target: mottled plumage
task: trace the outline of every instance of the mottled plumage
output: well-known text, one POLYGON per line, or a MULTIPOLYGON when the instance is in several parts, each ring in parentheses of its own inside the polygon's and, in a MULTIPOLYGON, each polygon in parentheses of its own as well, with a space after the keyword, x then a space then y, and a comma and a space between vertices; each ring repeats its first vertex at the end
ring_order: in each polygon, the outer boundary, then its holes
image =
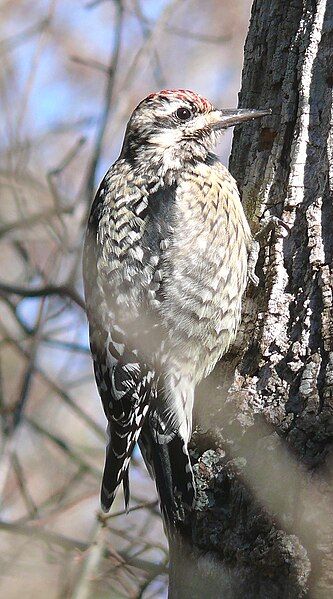
POLYGON ((266 114, 258 111, 218 111, 204 98, 185 90, 164 90, 145 99, 135 110, 128 125, 121 155, 105 176, 95 197, 88 224, 84 255, 84 277, 91 346, 97 383, 109 425, 110 442, 107 450, 101 497, 104 510, 110 508, 119 484, 124 483, 126 504, 129 498, 128 467, 134 445, 138 440, 150 472, 155 476, 163 510, 169 522, 179 517, 179 502, 193 503, 194 483, 187 447, 191 432, 193 403, 195 387, 213 368, 235 337, 240 318, 242 297, 247 283, 248 257, 254 245, 234 179, 212 152, 218 131, 237 122, 266 114))

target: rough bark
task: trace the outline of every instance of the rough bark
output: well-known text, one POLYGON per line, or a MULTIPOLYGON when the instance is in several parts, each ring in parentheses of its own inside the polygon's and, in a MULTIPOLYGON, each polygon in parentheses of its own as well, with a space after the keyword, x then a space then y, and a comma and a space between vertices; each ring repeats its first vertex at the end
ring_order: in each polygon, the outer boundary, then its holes
POLYGON ((331 487, 332 473, 330 451, 333 436, 332 269, 333 237, 332 174, 332 58, 333 3, 324 0, 255 0, 246 44, 240 107, 272 108, 273 114, 262 122, 245 125, 235 131, 230 168, 240 187, 245 208, 255 231, 264 217, 277 216, 290 227, 289 235, 279 225, 264 239, 257 269, 260 279, 259 289, 249 288, 244 308, 243 324, 236 344, 199 391, 197 402, 197 420, 200 432, 194 433, 192 443, 198 491, 197 506, 175 538, 170 539, 170 597, 174 599, 199 598, 268 598, 333 597, 333 505, 331 487))

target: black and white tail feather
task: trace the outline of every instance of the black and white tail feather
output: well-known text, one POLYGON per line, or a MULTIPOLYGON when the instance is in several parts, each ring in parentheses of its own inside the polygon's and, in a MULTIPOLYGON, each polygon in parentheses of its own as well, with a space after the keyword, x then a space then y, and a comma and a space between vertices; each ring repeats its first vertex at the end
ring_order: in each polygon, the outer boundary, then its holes
POLYGON ((151 475, 155 480, 160 502, 161 511, 163 515, 165 525, 170 534, 176 523, 184 520, 184 504, 192 508, 195 498, 195 485, 192 468, 186 444, 178 433, 167 443, 160 443, 157 441, 148 416, 139 439, 140 449, 148 469, 151 475))
POLYGON ((129 466, 132 453, 137 440, 149 473, 155 480, 160 501, 161 509, 167 529, 171 531, 177 521, 184 520, 184 504, 192 507, 195 497, 195 486, 189 454, 187 448, 187 442, 181 435, 170 418, 166 418, 166 422, 162 422, 162 415, 156 409, 156 397, 161 402, 162 389, 152 388, 153 374, 143 376, 139 383, 140 387, 139 391, 132 388, 136 381, 126 378, 126 386, 123 380, 122 385, 127 387, 127 392, 120 393, 119 387, 115 387, 115 374, 111 375, 113 396, 117 398, 113 402, 113 409, 108 428, 110 440, 106 450, 106 458, 101 490, 101 504, 104 511, 110 510, 119 486, 123 484, 126 511, 128 509, 130 493, 129 484, 129 466))
POLYGON ((106 449, 106 455, 101 490, 101 504, 103 511, 107 512, 111 507, 120 484, 123 483, 125 506, 128 510, 130 495, 128 471, 132 454, 139 437, 149 407, 150 391, 150 383, 153 373, 143 372, 136 363, 137 368, 130 368, 118 362, 112 369, 110 392, 106 413, 109 421, 108 428, 109 442, 106 449), (139 374, 140 380, 136 379, 139 374))

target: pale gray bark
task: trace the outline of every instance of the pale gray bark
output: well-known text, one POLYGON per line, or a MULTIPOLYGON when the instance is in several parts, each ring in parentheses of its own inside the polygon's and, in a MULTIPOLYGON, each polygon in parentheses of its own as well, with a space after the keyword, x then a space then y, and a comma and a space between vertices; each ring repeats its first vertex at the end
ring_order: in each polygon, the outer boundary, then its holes
POLYGON ((332 57, 333 4, 327 0, 255 0, 246 45, 240 107, 271 108, 274 114, 261 122, 245 125, 235 131, 230 168, 240 187, 245 208, 255 231, 259 226, 259 220, 271 215, 279 217, 290 229, 288 236, 280 225, 264 239, 257 269, 260 280, 259 288, 249 287, 241 331, 236 344, 200 391, 197 419, 203 432, 193 435, 193 451, 198 489, 198 503, 195 514, 188 519, 177 541, 171 539, 170 594, 171 599, 202 598, 292 598, 305 597, 325 598, 333 596, 333 507, 330 447, 333 437, 333 384, 332 255, 333 251, 332 160, 332 57))

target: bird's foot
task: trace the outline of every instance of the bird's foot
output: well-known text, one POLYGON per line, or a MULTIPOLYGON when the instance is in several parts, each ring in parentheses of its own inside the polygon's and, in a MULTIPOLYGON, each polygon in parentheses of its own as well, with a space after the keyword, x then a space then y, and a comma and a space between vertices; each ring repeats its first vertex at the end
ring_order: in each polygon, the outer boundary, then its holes
POLYGON ((251 245, 249 249, 248 264, 248 279, 257 287, 259 283, 259 277, 255 274, 255 270, 258 258, 260 247, 260 242, 273 230, 281 227, 289 233, 290 229, 288 225, 279 218, 275 216, 269 216, 261 220, 260 225, 260 230, 256 233, 255 237, 251 241, 251 245))

